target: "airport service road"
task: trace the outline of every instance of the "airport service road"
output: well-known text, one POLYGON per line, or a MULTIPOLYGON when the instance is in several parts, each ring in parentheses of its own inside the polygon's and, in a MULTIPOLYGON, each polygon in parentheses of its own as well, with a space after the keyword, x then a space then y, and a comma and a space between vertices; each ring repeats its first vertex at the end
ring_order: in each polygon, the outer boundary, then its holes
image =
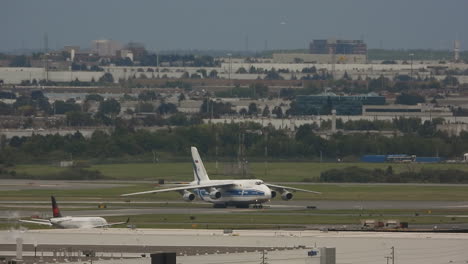
POLYGON ((0 190, 8 191, 31 190, 39 190, 43 189, 54 190, 68 190, 91 189, 112 188, 125 186, 132 185, 129 183, 125 184, 125 182, 95 181, 71 181, 49 180, 20 180, 7 179, 3 180, 0 180, 0 190))
POLYGON ((33 230, 24 232, 14 231, 0 231, 0 244, 14 244, 17 237, 22 237, 25 244, 39 244, 67 246, 78 245, 109 245, 170 246, 179 247, 192 246, 217 247, 221 246, 228 247, 293 247, 301 245, 308 247, 337 247, 337 263, 385 263, 384 257, 389 255, 391 246, 395 248, 396 263, 401 264, 454 263, 463 263, 468 260, 468 234, 416 233, 390 233, 295 231, 256 230, 234 231, 233 235, 224 235, 222 230, 171 230, 139 229, 135 230, 123 229, 100 229, 98 230, 33 230))
MULTIPOLYGON (((276 214, 294 214, 294 210, 304 210, 308 206, 315 206, 319 210, 341 210, 345 209, 350 210, 383 209, 429 209, 468 209, 468 201, 294 201, 281 201, 275 200, 267 204, 265 209, 242 209, 232 208, 222 209, 209 207, 210 204, 199 202, 196 203, 206 205, 206 207, 193 207, 184 202, 144 202, 130 203, 122 207, 122 202, 118 203, 114 202, 105 203, 108 205, 108 209, 97 210, 97 205, 104 202, 102 201, 80 201, 74 202, 70 201, 62 202, 59 205, 64 215, 75 216, 125 216, 151 214, 228 214, 241 213, 260 214, 264 215, 270 212, 276 214), (156 207, 148 207, 147 204, 154 204, 156 207), (138 208, 138 204, 145 204, 145 206, 138 208), (186 204, 186 207, 179 204, 186 204), (288 212, 278 212, 280 211, 290 211, 288 212)), ((43 213, 50 213, 50 201, 2 201, 0 208, 0 219, 6 219, 26 217, 33 215, 40 215, 43 213), (32 205, 36 208, 36 210, 26 209, 32 205)), ((299 213, 309 215, 314 214, 314 209, 310 209, 309 213, 299 213)))

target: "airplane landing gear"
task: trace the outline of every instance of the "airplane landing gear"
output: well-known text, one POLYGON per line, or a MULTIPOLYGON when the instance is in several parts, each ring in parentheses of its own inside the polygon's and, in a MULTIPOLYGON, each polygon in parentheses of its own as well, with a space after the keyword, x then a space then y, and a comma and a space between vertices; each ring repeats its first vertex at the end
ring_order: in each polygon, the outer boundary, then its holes
POLYGON ((249 204, 238 204, 237 206, 236 204, 236 208, 241 208, 248 209, 249 208, 249 204))

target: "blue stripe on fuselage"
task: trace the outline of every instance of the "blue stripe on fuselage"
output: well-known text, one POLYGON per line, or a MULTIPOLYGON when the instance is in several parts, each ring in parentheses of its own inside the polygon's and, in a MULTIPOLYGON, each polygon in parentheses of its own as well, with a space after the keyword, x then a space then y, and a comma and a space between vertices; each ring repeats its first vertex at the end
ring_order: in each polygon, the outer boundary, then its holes
MULTIPOLYGON (((222 195, 226 197, 246 196, 265 196, 265 193, 261 191, 253 190, 243 190, 231 189, 227 189, 229 190, 224 190, 222 191, 222 195)), ((201 189, 197 189, 196 192, 201 199, 203 199, 203 196, 209 196, 209 192, 208 192, 205 190, 201 189)))

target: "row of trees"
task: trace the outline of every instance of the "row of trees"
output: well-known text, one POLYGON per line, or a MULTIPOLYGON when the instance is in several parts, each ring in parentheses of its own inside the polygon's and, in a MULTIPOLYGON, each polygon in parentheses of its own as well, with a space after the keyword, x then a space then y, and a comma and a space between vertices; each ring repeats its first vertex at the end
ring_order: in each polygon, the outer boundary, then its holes
MULTIPOLYGON (((373 79, 369 78, 365 79, 359 78, 355 80, 344 79, 338 80, 332 80, 325 76, 319 75, 315 76, 313 75, 309 78, 304 78, 308 81, 304 83, 304 87, 299 89, 295 88, 285 88, 281 89, 279 94, 282 98, 291 99, 298 95, 314 95, 322 93, 326 91, 333 92, 338 94, 342 93, 349 94, 357 94, 378 93, 386 91, 394 93, 405 93, 408 95, 414 95, 421 97, 421 91, 432 89, 437 90, 441 90, 450 86, 456 86, 459 84, 457 79, 452 76, 447 76, 444 80, 440 81, 435 79, 415 80, 411 81, 407 80, 402 80, 406 76, 399 76, 402 77, 393 81, 383 76, 373 79)), ((413 100, 410 104, 416 104, 413 100)), ((419 102, 423 101, 418 97, 419 102)))
POLYGON ((155 131, 139 130, 135 131, 130 123, 122 120, 115 123, 115 128, 111 134, 99 131, 94 132, 90 138, 85 138, 79 133, 65 136, 55 135, 23 137, 14 137, 9 140, 3 138, 1 144, 0 161, 23 162, 40 159, 59 158, 71 154, 75 157, 84 159, 99 158, 110 158, 149 154, 154 151, 168 153, 178 156, 186 156, 190 146, 196 145, 204 155, 213 157, 217 153, 220 157, 233 158, 237 157, 240 144, 247 157, 265 158, 265 148, 269 149, 267 158, 305 159, 317 159, 321 156, 326 159, 332 159, 357 160, 361 155, 370 154, 387 154, 404 153, 420 156, 433 156, 452 157, 461 156, 468 148, 468 132, 456 137, 422 137, 413 133, 402 136, 386 137, 378 135, 362 134, 343 135, 339 133, 325 139, 314 133, 307 127, 300 127, 295 136, 291 137, 288 131, 275 129, 271 127, 263 129, 260 125, 247 123, 240 124, 192 125, 155 131))
POLYGON ((468 172, 464 171, 451 169, 447 170, 437 170, 423 169, 417 172, 412 171, 397 173, 393 172, 392 166, 388 166, 386 170, 378 169, 371 170, 353 166, 342 169, 332 169, 321 173, 320 178, 320 182, 348 182, 367 183, 371 182, 376 183, 468 183, 468 172))

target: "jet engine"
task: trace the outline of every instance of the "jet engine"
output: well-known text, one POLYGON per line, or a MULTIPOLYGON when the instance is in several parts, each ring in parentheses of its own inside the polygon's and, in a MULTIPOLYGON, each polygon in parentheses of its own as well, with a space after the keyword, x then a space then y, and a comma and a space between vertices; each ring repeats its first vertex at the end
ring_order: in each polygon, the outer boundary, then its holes
POLYGON ((195 194, 192 193, 188 191, 184 191, 183 198, 184 200, 189 202, 194 200, 195 198, 195 194))
POLYGON ((217 199, 221 198, 221 192, 218 190, 214 188, 213 188, 209 194, 210 198, 213 199, 217 199))
POLYGON ((271 197, 272 199, 276 197, 277 193, 276 191, 272 190, 271 191, 271 197))
POLYGON ((284 191, 283 193, 282 191, 281 198, 286 201, 288 200, 291 200, 293 198, 293 194, 287 191, 284 191))

